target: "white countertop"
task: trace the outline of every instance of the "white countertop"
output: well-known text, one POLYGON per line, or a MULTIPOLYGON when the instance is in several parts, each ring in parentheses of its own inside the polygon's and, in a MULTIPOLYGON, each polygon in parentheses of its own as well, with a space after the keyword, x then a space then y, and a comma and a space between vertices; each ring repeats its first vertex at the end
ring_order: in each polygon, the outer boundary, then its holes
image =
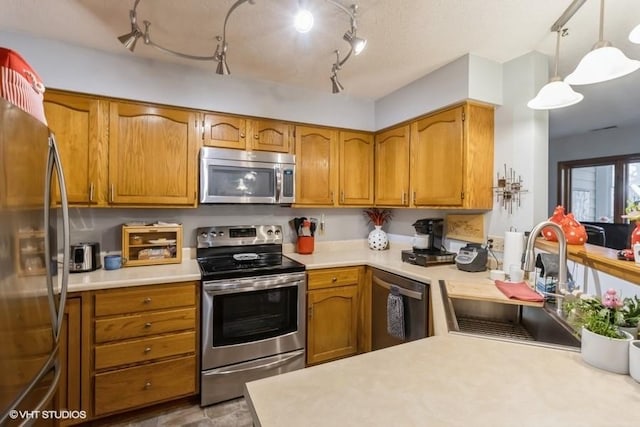
POLYGON ((640 406, 640 385, 629 376, 610 373, 590 367, 583 362, 579 353, 456 335, 428 338, 248 383, 246 396, 257 427, 271 427, 398 426, 402 427, 419 426, 530 426, 534 427, 565 426, 637 426, 640 406))

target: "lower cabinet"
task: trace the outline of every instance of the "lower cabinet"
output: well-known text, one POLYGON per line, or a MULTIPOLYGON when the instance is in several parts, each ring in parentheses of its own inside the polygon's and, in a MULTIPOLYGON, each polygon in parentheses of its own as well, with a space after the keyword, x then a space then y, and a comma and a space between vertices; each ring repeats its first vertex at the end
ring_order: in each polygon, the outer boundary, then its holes
MULTIPOLYGON (((54 403, 57 410, 82 411, 87 409, 82 407, 81 400, 81 353, 82 349, 81 344, 81 297, 71 297, 66 300, 63 322, 63 325, 61 330, 59 352, 61 373, 57 392, 54 403)), ((74 421, 79 422, 83 421, 82 419, 61 421, 60 424, 65 425, 74 421)))
POLYGON ((115 289, 95 292, 92 299, 95 316, 93 320, 93 415, 98 416, 119 412, 195 394, 197 390, 197 282, 188 282, 115 289))
POLYGON ((312 365, 337 359, 357 354, 359 349, 358 343, 361 302, 361 287, 364 271, 364 267, 347 267, 308 271, 307 314, 307 365, 312 365))

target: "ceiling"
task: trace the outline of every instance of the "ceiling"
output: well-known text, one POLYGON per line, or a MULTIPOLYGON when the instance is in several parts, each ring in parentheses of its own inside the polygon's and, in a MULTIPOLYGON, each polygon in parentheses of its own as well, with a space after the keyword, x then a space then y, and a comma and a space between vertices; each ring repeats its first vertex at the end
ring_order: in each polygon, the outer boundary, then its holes
MULTIPOLYGON (((360 56, 350 58, 338 75, 349 96, 371 99, 378 99, 468 53, 503 63, 534 50, 548 54, 552 66, 555 46, 555 34, 550 31, 551 26, 572 1, 566 0, 336 0, 348 7, 352 1, 358 3, 358 35, 368 39, 368 46, 360 56)), ((337 48, 344 56, 348 47, 341 37, 349 27, 348 15, 325 0, 307 0, 309 7, 317 10, 315 28, 307 34, 297 34, 290 24, 298 0, 255 0, 254 4, 244 3, 230 15, 227 29, 228 65, 233 74, 249 78, 272 81, 327 92, 331 90, 329 76, 337 48)), ((156 50, 139 42, 133 55, 115 39, 130 30, 128 12, 134 0, 3 0, 0 30, 23 32, 123 55, 132 55, 215 70, 215 62, 185 60, 156 50)), ((138 9, 138 20, 150 20, 152 40, 168 48, 195 55, 211 55, 215 49, 217 35, 221 35, 225 15, 235 0, 141 0, 138 9)), ((621 126, 640 122, 640 71, 611 82, 573 88, 585 95, 585 101, 574 106, 552 112, 550 118, 551 138, 611 126, 621 126)), ((599 0, 588 0, 568 23, 569 35, 561 40, 560 75, 565 77, 598 39, 599 0)), ((640 22, 640 0, 610 0, 606 3, 604 36, 633 59, 640 59, 640 45, 633 45, 627 39, 628 32, 640 22)))

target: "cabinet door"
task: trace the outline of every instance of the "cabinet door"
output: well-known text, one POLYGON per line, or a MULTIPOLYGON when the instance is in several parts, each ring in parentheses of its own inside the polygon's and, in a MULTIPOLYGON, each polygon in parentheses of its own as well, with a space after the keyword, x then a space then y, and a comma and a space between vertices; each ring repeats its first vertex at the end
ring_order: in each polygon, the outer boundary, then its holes
POLYGON ((216 114, 205 114, 203 122, 203 144, 206 146, 240 149, 244 150, 247 146, 246 141, 246 119, 239 117, 216 114))
POLYGON ((323 362, 342 357, 353 355, 357 353, 357 336, 358 304, 357 300, 358 292, 356 285, 316 290, 308 292, 308 299, 307 364, 313 364, 323 362))
POLYGON ((106 205, 106 132, 108 124, 107 117, 106 101, 101 101, 95 98, 47 91, 45 95, 44 107, 49 126, 55 135, 64 170, 69 203, 75 205, 106 205))
POLYGON ((342 205, 361 205, 372 206, 374 199, 373 189, 374 151, 373 135, 372 134, 351 132, 340 132, 339 149, 339 203, 342 205))
POLYGON ((336 162, 334 161, 336 148, 337 132, 329 129, 296 126, 296 204, 319 205, 334 205, 335 187, 335 176, 336 162))
POLYGON ((56 408, 68 410, 81 410, 81 350, 81 298, 69 298, 66 303, 60 342, 60 357, 61 373, 58 390, 55 401, 56 408))
POLYGON ((375 204, 389 206, 408 206, 409 200, 408 194, 409 188, 409 167, 410 127, 408 125, 391 129, 376 135, 375 142, 376 151, 375 158, 375 204))
POLYGON ((251 150, 290 153, 292 146, 291 142, 292 134, 292 126, 287 123, 271 120, 253 120, 250 122, 251 132, 251 137, 250 146, 251 150))
POLYGON ((465 108, 457 107, 425 118, 412 123, 411 138, 411 172, 412 202, 414 206, 461 206, 463 198, 464 151, 464 140, 462 115, 465 108))
POLYGON ((110 203, 118 205, 195 205, 196 197, 196 160, 197 154, 195 113, 188 111, 136 104, 112 102, 110 106, 109 151, 109 165, 110 203))

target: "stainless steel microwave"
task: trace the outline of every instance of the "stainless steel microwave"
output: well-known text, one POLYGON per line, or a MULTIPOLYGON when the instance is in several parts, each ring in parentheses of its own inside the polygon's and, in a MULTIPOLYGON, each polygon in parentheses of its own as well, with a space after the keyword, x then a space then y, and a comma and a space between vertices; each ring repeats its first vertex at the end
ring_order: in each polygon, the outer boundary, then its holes
POLYGON ((200 204, 228 203, 282 204, 287 205, 295 202, 295 155, 267 152, 250 152, 239 150, 219 148, 203 147, 200 152, 200 204))

